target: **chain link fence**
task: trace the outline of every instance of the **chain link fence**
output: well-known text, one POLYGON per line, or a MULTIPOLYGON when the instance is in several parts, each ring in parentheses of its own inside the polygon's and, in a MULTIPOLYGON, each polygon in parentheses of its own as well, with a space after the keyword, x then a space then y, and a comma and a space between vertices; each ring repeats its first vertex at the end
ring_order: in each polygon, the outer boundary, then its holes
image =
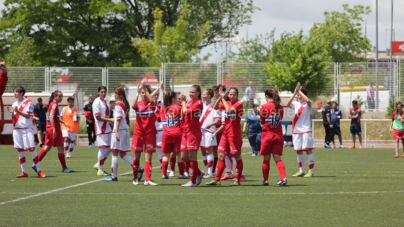
POLYGON ((48 85, 47 83, 48 75, 45 67, 8 67, 8 74, 9 80, 5 92, 13 92, 14 87, 18 85, 23 85, 27 92, 39 92, 46 91, 48 85))

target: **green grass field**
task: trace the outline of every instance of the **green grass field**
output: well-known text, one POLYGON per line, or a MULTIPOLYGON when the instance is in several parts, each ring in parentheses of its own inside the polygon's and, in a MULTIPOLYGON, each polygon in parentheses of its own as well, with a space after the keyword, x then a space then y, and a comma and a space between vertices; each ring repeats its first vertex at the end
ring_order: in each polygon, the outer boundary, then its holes
MULTIPOLYGON (((130 166, 120 158, 119 173, 128 173, 119 177, 119 182, 103 182, 92 167, 96 160, 97 148, 77 147, 73 153, 74 158, 67 160, 68 167, 77 171, 71 174, 62 173, 55 149, 51 150, 41 164, 44 172, 49 176, 45 179, 39 179, 30 167, 28 171, 29 178, 19 179, 15 177, 20 171, 17 154, 10 146, 1 146, 0 175, 0 226, 139 226, 299 226, 403 226, 402 218, 404 195, 404 182, 403 178, 404 158, 394 159, 394 149, 367 149, 359 150, 337 149, 315 149, 315 178, 294 178, 290 176, 297 171, 296 156, 291 148, 285 149, 284 156, 288 179, 288 186, 279 188, 262 186, 261 157, 252 157, 248 149, 244 150, 244 167, 247 181, 239 187, 230 187, 228 181, 224 181, 220 187, 207 187, 204 180, 200 187, 192 188, 183 188, 179 186, 186 181, 175 178, 162 181, 157 159, 154 158, 153 178, 160 186, 154 187, 131 184, 130 166)), ((270 184, 274 184, 278 178, 277 166, 271 160, 270 184)), ((27 154, 27 167, 33 163, 27 154)), ((109 158, 106 166, 110 166, 109 158)))

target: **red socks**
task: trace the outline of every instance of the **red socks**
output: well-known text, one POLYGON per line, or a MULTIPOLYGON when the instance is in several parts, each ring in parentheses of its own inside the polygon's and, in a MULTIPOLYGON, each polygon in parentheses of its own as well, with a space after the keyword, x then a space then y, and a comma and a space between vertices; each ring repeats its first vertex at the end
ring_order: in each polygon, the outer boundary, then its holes
POLYGON ((281 160, 277 161, 276 163, 278 170, 280 178, 280 180, 284 180, 286 177, 285 167, 283 161, 281 160))
POLYGON ((236 174, 236 178, 239 183, 240 181, 240 179, 242 174, 243 168, 243 163, 242 159, 238 160, 237 159, 236 174))
POLYGON ((218 181, 216 182, 220 181, 220 179, 225 168, 225 161, 223 160, 218 160, 217 165, 216 172, 215 181, 218 181))
POLYGON ((167 174, 168 162, 166 161, 162 161, 162 176, 166 176, 167 174))
POLYGON ((152 164, 149 162, 145 162, 144 166, 145 174, 145 181, 150 181, 152 168, 152 164))
POLYGON ((269 160, 264 160, 262 164, 262 172, 264 180, 264 181, 268 181, 269 173, 270 169, 270 165, 269 160))
POLYGON ((41 149, 38 155, 38 156, 39 161, 43 161, 41 160, 46 156, 47 152, 43 149, 41 149))
POLYGON ((64 153, 58 153, 58 157, 60 162, 62 166, 62 168, 67 168, 65 158, 64 153))
POLYGON ((137 160, 133 159, 132 163, 133 175, 134 179, 137 179, 138 175, 139 164, 139 160, 137 160))

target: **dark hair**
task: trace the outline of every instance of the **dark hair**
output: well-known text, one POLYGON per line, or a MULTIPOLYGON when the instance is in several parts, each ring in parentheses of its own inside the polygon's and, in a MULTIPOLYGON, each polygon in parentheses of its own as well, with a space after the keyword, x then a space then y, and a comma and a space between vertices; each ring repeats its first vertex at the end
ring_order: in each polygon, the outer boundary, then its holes
POLYGON ((60 90, 55 90, 55 91, 51 93, 51 95, 49 99, 48 106, 50 106, 50 105, 54 100, 55 95, 57 95, 59 93, 63 94, 62 93, 60 90))
POLYGON ((212 88, 214 92, 217 91, 217 93, 220 89, 221 87, 222 89, 222 91, 225 92, 226 90, 226 86, 221 84, 219 84, 212 87, 212 88))
POLYGON ((151 86, 149 85, 142 85, 144 86, 140 89, 146 88, 149 94, 153 93, 152 92, 151 86))
POLYGON ((37 100, 38 102, 42 102, 43 101, 42 98, 38 98, 37 100))
POLYGON ((358 105, 358 101, 357 100, 353 100, 352 103, 352 104, 357 105, 358 105))
POLYGON ((338 102, 336 101, 331 102, 334 103, 338 106, 338 102))
POLYGON ((13 91, 15 91, 19 93, 23 93, 21 94, 25 95, 26 91, 24 87, 19 85, 15 87, 14 87, 13 91))
POLYGON ((121 99, 123 103, 126 108, 126 120, 128 125, 130 125, 129 114, 130 109, 129 102, 127 100, 126 93, 123 87, 121 86, 117 86, 114 90, 117 95, 119 99, 121 99))
POLYGON ((280 98, 278 90, 275 88, 270 88, 272 89, 267 89, 265 92, 265 96, 267 96, 267 97, 272 99, 275 105, 275 109, 278 110, 281 104, 281 98, 280 98))
POLYGON ((239 93, 238 88, 234 87, 230 87, 229 90, 230 91, 231 90, 235 90, 238 97, 239 93))
POLYGON ((106 90, 107 92, 107 88, 105 86, 101 86, 99 87, 98 88, 98 92, 100 92, 102 90, 106 90))
POLYGON ((208 88, 208 89, 205 90, 211 98, 214 97, 214 93, 213 89, 208 88))
POLYGON ((301 88, 301 92, 306 96, 308 96, 308 92, 305 88, 301 88))
POLYGON ((74 98, 72 97, 68 97, 67 102, 72 101, 74 102, 74 98))
POLYGON ((200 93, 198 95, 198 99, 201 99, 201 89, 199 85, 198 85, 195 84, 190 87, 193 88, 197 91, 196 92, 200 93))
POLYGON ((403 108, 403 103, 401 101, 397 101, 395 105, 395 107, 396 111, 395 109, 396 114, 398 114, 398 109, 397 107, 400 103, 403 108))
POLYGON ((163 98, 164 106, 167 107, 172 104, 172 100, 177 97, 178 94, 179 96, 180 92, 179 92, 170 91, 166 93, 163 98))

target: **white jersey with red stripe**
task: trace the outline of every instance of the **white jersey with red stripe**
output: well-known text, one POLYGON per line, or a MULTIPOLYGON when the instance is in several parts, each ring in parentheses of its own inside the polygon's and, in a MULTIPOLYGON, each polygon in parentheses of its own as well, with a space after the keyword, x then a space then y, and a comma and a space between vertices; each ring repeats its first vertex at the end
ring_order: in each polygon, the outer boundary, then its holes
POLYGON ((216 125, 211 126, 210 128, 206 128, 206 126, 218 120, 220 120, 220 115, 219 110, 215 110, 214 107, 215 104, 214 103, 210 103, 208 104, 204 104, 203 107, 202 116, 200 119, 200 123, 202 132, 205 131, 207 131, 213 133, 216 131, 216 125))
POLYGON ((292 133, 295 134, 300 134, 307 133, 312 131, 311 124, 311 116, 310 118, 312 107, 312 103, 310 100, 307 102, 302 102, 296 101, 292 102, 291 106, 290 106, 294 111, 294 118, 292 122, 292 133))
POLYGON ((122 102, 118 101, 117 101, 115 105, 114 114, 114 132, 116 129, 117 125, 117 121, 120 120, 119 130, 129 130, 130 127, 128 121, 127 123, 128 115, 128 111, 124 104, 122 102))
POLYGON ((100 121, 96 119, 97 115, 99 117, 108 118, 109 114, 109 108, 105 100, 101 100, 98 96, 93 102, 92 106, 93 110, 93 114, 95 121, 95 129, 96 135, 106 134, 110 134, 112 131, 110 124, 106 121, 100 121))
MULTIPOLYGON (((14 112, 14 120, 13 118, 14 128, 17 129, 29 129, 33 128, 32 118, 26 118, 14 112)), ((33 108, 32 101, 28 99, 24 98, 21 102, 17 101, 16 101, 12 104, 12 108, 15 109, 16 106, 20 111, 28 114, 31 116, 33 116, 33 108)))

